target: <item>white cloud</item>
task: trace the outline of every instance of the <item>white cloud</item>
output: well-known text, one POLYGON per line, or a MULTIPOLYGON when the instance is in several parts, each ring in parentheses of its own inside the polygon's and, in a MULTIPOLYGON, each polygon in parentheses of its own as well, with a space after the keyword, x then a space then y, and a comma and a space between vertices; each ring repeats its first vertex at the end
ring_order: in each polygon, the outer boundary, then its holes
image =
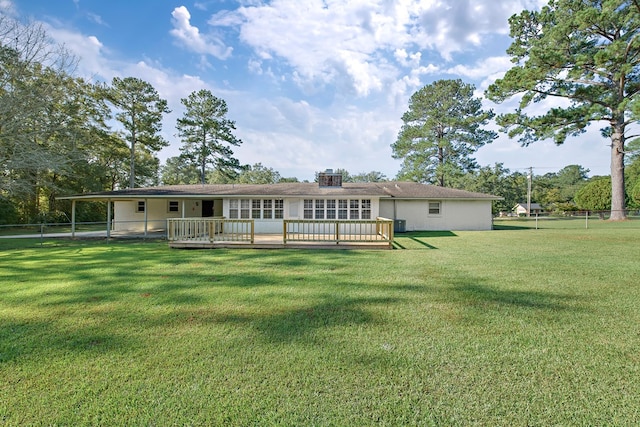
POLYGON ((16 9, 14 4, 13 1, 9 0, 0 0, 0 13, 9 16, 15 16, 16 12, 16 9))
POLYGON ((209 35, 201 34, 198 27, 192 26, 190 22, 191 16, 188 10, 185 6, 175 7, 172 13, 172 23, 174 28, 169 33, 182 45, 193 52, 204 55, 210 55, 220 59, 226 59, 232 54, 232 48, 225 45, 221 39, 210 34, 209 35))

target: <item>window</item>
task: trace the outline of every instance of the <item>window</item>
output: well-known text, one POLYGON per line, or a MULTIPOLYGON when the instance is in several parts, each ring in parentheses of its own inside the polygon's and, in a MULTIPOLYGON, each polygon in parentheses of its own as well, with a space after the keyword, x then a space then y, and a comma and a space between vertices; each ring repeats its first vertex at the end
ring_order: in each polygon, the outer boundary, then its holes
POLYGON ((144 213, 145 211, 146 204, 145 201, 137 201, 136 212, 139 213, 144 213))
POLYGON ((229 217, 232 219, 238 219, 239 217, 239 200, 235 199, 231 199, 229 203, 230 203, 229 208, 229 217))
POLYGON ((254 199, 250 202, 252 203, 251 218, 254 219, 260 219, 261 217, 261 200, 259 199, 254 199))
POLYGON ((336 219, 336 200, 326 200, 326 218, 329 219, 336 219))
POLYGON ((240 202, 240 218, 243 219, 249 219, 250 217, 250 199, 241 199, 240 202))
POLYGON ((168 212, 179 212, 179 202, 177 201, 168 201, 168 212))
POLYGON ((363 199, 361 202, 361 207, 362 209, 361 214, 361 218, 364 219, 371 219, 371 200, 369 199, 363 199))
POLYGON ((311 199, 305 199, 304 202, 304 207, 303 218, 306 219, 313 219, 313 200, 311 199))
POLYGON ((278 219, 282 219, 284 216, 284 204, 283 199, 277 199, 275 200, 274 201, 274 209, 275 207, 274 214, 274 218, 278 219))
POLYGON ((355 199, 357 200, 350 200, 350 219, 359 219, 359 200, 355 199))
POLYGON ((265 219, 269 219, 273 218, 273 201, 269 199, 265 199, 264 201, 263 199, 263 218, 265 219))
POLYGON ((315 219, 324 219, 325 215, 324 214, 324 203, 325 201, 321 199, 317 199, 316 201, 315 199, 315 219))
POLYGON ((338 200, 338 219, 348 219, 348 209, 347 211, 348 205, 348 201, 346 200, 338 200))
POLYGON ((428 207, 428 211, 429 215, 439 215, 440 213, 440 202, 429 202, 428 207))

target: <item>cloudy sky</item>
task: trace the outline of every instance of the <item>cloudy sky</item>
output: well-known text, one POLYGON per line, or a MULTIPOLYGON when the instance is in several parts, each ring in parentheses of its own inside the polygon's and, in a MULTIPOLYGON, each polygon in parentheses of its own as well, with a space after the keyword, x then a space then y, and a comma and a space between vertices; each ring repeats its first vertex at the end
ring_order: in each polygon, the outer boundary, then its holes
MULTIPOLYGON (((395 141, 409 97, 423 86, 440 79, 461 79, 476 86, 478 96, 511 66, 505 51, 510 42, 507 18, 524 9, 536 9, 546 2, 542 0, 165 0, 0 0, 0 10, 6 15, 43 23, 49 35, 82 58, 77 74, 94 80, 109 81, 114 77, 136 76, 151 83, 174 111, 164 120, 163 135, 172 144, 158 154, 162 160, 179 154, 180 141, 175 137, 175 120, 183 114, 180 99, 204 87, 228 103, 228 118, 236 122, 238 136, 245 143, 234 151, 242 164, 261 163, 280 172, 282 176, 313 180, 315 171, 342 168, 352 173, 378 171, 393 179, 401 162, 392 158, 391 144, 395 141)), ((609 149, 595 126, 588 133, 559 147, 545 140, 524 148, 504 135, 478 151, 476 158, 482 166, 500 162, 513 171, 533 167, 535 174, 554 172, 570 164, 579 164, 591 171, 591 175, 609 174, 609 149)), ((513 108, 513 101, 500 105, 484 102, 498 113, 513 108)))

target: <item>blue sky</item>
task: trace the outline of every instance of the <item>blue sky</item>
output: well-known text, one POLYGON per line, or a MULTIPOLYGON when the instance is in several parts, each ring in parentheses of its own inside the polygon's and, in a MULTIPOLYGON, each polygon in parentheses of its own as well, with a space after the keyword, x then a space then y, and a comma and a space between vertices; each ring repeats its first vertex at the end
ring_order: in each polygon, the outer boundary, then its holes
MULTIPOLYGON (((316 170, 343 168, 353 174, 378 170, 393 179, 400 167, 400 161, 393 159, 390 145, 395 141, 409 97, 423 86, 436 80, 459 78, 476 86, 478 97, 497 78, 501 77, 511 65, 505 51, 510 43, 507 17, 524 9, 539 9, 545 0, 214 0, 188 1, 156 0, 0 0, 0 12, 11 17, 41 22, 53 40, 62 43, 80 58, 77 74, 94 80, 109 81, 114 77, 136 76, 152 84, 173 110, 164 120, 163 135, 172 144, 158 154, 162 160, 179 154, 180 141, 174 136, 176 119, 183 114, 180 99, 203 87, 228 102, 228 118, 236 122, 236 135, 244 141, 234 154, 244 164, 261 163, 280 172, 282 176, 313 180, 316 170)), ((502 134, 499 139, 477 151, 476 158, 482 166, 500 162, 513 171, 533 167, 535 174, 554 172, 569 164, 579 164, 591 171, 591 175, 609 175, 609 148, 594 124, 588 133, 557 147, 550 141, 539 141, 526 148, 502 134)), ((485 106, 499 113, 514 107, 514 100, 498 105, 485 101, 485 106)))

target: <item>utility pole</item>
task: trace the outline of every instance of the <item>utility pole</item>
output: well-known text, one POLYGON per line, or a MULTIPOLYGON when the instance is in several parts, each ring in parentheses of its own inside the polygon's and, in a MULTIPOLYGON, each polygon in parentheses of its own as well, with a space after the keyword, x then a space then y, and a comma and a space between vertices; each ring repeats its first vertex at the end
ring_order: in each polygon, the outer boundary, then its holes
POLYGON ((529 167, 529 172, 527 178, 528 178, 527 199, 527 217, 530 217, 531 209, 531 197, 532 177, 532 167, 529 167))

